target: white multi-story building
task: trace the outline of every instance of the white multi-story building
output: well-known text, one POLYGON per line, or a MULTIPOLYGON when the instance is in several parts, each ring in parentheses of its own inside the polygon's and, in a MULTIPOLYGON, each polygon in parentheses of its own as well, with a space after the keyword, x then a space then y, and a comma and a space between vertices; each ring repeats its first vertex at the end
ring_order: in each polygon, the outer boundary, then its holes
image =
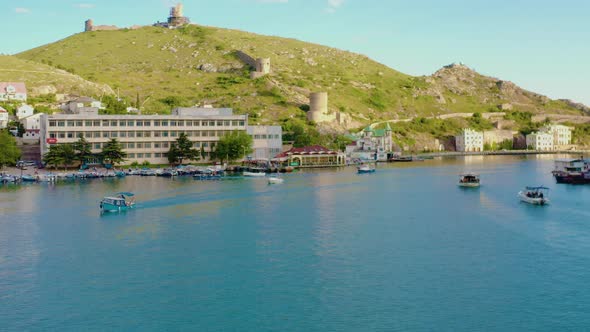
POLYGON ((39 139, 40 136, 42 113, 38 113, 24 118, 20 120, 24 127, 25 131, 22 138, 29 139, 39 139))
POLYGON ((9 118, 9 114, 8 111, 1 107, 0 108, 0 129, 6 128, 8 125, 9 118))
POLYGON ((540 131, 542 132, 534 132, 526 136, 526 142, 527 148, 540 151, 550 151, 554 150, 554 136, 549 133, 540 131))
POLYGON ((461 152, 478 152, 483 151, 484 140, 483 133, 467 128, 462 131, 460 135, 455 136, 456 151, 461 152))
POLYGON ((247 123, 247 115, 233 115, 232 109, 176 109, 169 115, 110 115, 88 114, 55 114, 49 115, 43 114, 41 120, 41 153, 44 154, 48 151, 50 144, 73 143, 77 141, 79 135, 83 135, 92 145, 92 153, 101 153, 102 145, 115 137, 122 145, 129 163, 135 161, 140 162, 147 161, 153 164, 168 164, 167 153, 171 145, 178 138, 181 133, 185 133, 193 143, 194 148, 203 150, 206 160, 218 140, 228 132, 239 130, 246 131, 247 123))
POLYGON ((556 148, 558 147, 570 145, 572 142, 572 132, 571 128, 563 125, 554 124, 552 125, 548 125, 544 127, 539 130, 551 134, 553 137, 553 144, 556 148))
POLYGON ((247 132, 253 139, 253 153, 247 156, 248 159, 253 160, 270 160, 282 152, 282 126, 247 126, 247 132))
POLYGON ((13 100, 26 102, 27 98, 27 92, 26 88, 25 83, 21 82, 0 82, 0 101, 8 101, 13 100))

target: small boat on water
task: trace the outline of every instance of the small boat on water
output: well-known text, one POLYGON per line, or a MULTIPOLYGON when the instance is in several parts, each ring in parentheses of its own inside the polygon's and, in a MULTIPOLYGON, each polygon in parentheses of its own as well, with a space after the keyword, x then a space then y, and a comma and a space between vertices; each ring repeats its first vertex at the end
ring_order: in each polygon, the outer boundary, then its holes
POLYGON ((26 182, 35 182, 37 181, 37 177, 30 175, 24 175, 21 177, 21 181, 26 182))
POLYGON ((480 187, 480 180, 479 175, 468 173, 466 174, 462 174, 459 181, 458 186, 468 188, 475 188, 480 187))
POLYGON ((100 203, 99 207, 100 207, 101 212, 119 212, 128 210, 135 207, 135 198, 133 193, 127 192, 121 192, 112 196, 108 196, 103 198, 100 203))
POLYGON ((268 183, 269 185, 276 184, 280 184, 284 183, 284 179, 278 176, 270 176, 268 179, 268 183))
POLYGON ((243 176, 248 177, 265 177, 266 175, 266 173, 262 172, 252 172, 244 171, 243 174, 243 176))
POLYGON ((373 173, 376 171, 375 168, 365 164, 366 165, 362 165, 357 168, 357 173, 360 174, 364 174, 373 173))
POLYGON ((424 161, 424 159, 420 157, 414 156, 394 156, 390 158, 389 157, 388 162, 411 162, 424 161))
POLYGON ((519 199, 523 202, 534 205, 546 205, 550 202, 548 198, 547 191, 550 189, 542 186, 538 187, 526 187, 525 190, 519 192, 518 195, 519 199))

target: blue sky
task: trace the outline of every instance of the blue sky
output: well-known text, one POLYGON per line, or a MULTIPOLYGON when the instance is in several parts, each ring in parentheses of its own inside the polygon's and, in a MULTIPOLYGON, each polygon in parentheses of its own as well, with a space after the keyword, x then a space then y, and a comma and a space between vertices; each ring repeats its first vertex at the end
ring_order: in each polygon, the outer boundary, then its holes
MULTIPOLYGON (((578 0, 337 0, 185 0, 185 14, 198 24, 238 29, 263 34, 290 37, 361 53, 402 72, 414 75, 427 75, 452 62, 461 62, 484 74, 512 81, 527 89, 556 98, 567 98, 590 104, 590 25, 587 18, 590 13, 590 1, 578 0)), ((96 24, 127 26, 135 24, 148 24, 167 18, 168 8, 176 2, 169 0, 25 0, 13 1, 1 0, 0 5, 0 26, 3 32, 3 40, 0 44, 0 53, 14 53, 64 38, 83 29, 83 21, 91 17, 96 24)))

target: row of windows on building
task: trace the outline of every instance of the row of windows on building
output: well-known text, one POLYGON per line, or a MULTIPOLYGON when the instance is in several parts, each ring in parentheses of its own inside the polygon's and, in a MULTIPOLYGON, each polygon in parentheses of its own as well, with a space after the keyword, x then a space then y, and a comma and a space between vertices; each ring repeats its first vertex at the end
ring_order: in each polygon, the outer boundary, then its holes
MULTIPOLYGON (((143 138, 158 137, 156 138, 165 137, 163 138, 170 137, 174 138, 179 137, 181 133, 185 133, 189 137, 221 137, 232 132, 233 131, 225 131, 220 130, 216 131, 143 131, 106 131, 84 132, 49 132, 48 137, 53 138, 62 138, 60 139, 68 138, 72 139, 77 138, 81 135, 88 139, 93 138, 143 138)), ((279 140, 279 137, 275 138, 279 140)))
POLYGON ((256 134, 252 137, 255 139, 264 139, 262 140, 271 139, 280 139, 280 135, 278 134, 256 134))
MULTIPOLYGON (((167 149, 175 142, 123 142, 119 143, 123 149, 127 150, 140 149, 167 149)), ((207 148, 211 147, 211 148, 215 147, 216 142, 193 142, 193 148, 207 148)), ((92 147, 97 150, 102 149, 105 143, 92 143, 92 147)))
POLYGON ((233 126, 236 127, 244 127, 246 121, 242 120, 49 120, 49 126, 52 127, 129 127, 172 126, 186 126, 227 127, 233 126))
MULTIPOLYGON (((167 158, 167 153, 128 153, 125 159, 143 159, 152 158, 152 156, 155 158, 167 158)), ((203 155, 204 158, 208 158, 211 154, 208 152, 204 152, 203 155)))

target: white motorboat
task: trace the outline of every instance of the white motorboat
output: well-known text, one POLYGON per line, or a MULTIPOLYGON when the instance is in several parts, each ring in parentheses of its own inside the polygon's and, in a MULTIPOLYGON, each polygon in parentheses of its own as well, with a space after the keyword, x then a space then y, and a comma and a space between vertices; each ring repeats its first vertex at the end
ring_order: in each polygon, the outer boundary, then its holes
POLYGON ((262 172, 252 172, 244 171, 243 174, 243 176, 248 177, 265 177, 266 175, 266 173, 262 172))
POLYGON ((468 173, 466 174, 462 174, 459 181, 458 186, 468 188, 475 188, 480 187, 480 180, 479 175, 468 173))
POLYGON ((277 176, 272 176, 268 178, 268 181, 269 185, 272 184, 280 184, 284 183, 284 179, 277 176))
POLYGON ((523 202, 534 205, 548 205, 550 202, 547 196, 548 196, 547 191, 550 189, 545 187, 541 186, 539 187, 526 187, 525 190, 519 192, 518 195, 519 199, 523 202))

